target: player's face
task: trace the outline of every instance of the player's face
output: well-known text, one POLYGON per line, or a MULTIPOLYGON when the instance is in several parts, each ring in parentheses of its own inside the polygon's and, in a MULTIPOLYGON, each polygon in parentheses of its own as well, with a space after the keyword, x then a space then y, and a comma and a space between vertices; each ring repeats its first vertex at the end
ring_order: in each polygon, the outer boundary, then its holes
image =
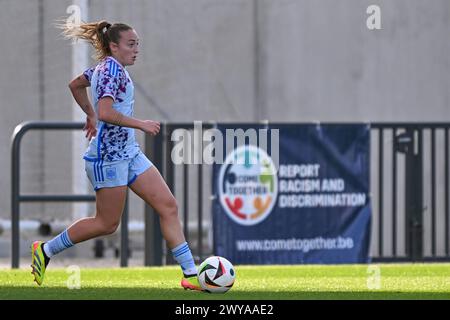
POLYGON ((120 39, 118 44, 112 43, 111 46, 111 50, 113 55, 123 66, 132 65, 135 63, 139 50, 138 51, 139 39, 137 33, 133 28, 129 30, 120 32, 120 39))

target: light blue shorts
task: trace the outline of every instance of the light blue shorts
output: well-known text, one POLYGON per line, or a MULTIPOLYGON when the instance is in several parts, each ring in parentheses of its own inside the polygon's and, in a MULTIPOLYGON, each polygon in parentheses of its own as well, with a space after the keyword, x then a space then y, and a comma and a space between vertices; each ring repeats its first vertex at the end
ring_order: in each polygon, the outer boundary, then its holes
POLYGON ((98 160, 94 161, 90 160, 85 160, 85 169, 88 177, 95 191, 102 188, 109 187, 125 186, 132 184, 138 176, 148 169, 154 164, 140 151, 135 157, 130 159, 109 162, 102 160, 98 160))

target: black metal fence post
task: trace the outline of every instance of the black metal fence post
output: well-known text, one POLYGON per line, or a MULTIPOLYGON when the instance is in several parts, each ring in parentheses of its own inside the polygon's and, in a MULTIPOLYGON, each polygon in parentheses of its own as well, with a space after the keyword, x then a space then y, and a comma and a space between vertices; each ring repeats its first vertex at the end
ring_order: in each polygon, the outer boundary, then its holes
POLYGON ((410 260, 415 261, 422 259, 423 255, 423 197, 422 174, 423 170, 422 161, 422 130, 413 128, 407 128, 406 132, 396 137, 397 149, 399 151, 405 153, 405 221, 406 253, 410 260))
POLYGON ((409 174, 405 175, 411 180, 406 184, 411 186, 412 190, 410 190, 410 198, 406 197, 406 204, 410 206, 410 209, 405 212, 410 215, 407 219, 410 227, 410 253, 412 261, 417 261, 423 259, 423 211, 424 207, 423 202, 423 184, 422 137, 423 131, 419 129, 415 131, 416 134, 415 139, 416 143, 414 152, 410 155, 409 160, 407 160, 406 169, 409 174))
MULTIPOLYGON (((164 166, 165 168, 164 173, 165 181, 171 192, 175 195, 175 179, 174 174, 175 167, 171 157, 171 154, 174 143, 171 139, 172 132, 174 131, 174 127, 170 125, 167 125, 164 134, 166 148, 165 151, 165 157, 164 166)), ((175 262, 169 248, 166 243, 166 254, 165 261, 167 265, 174 264, 175 262)))
POLYGON ((121 224, 120 237, 121 241, 120 248, 121 246, 120 253, 120 266, 123 267, 127 267, 128 265, 128 259, 130 255, 129 246, 129 232, 128 228, 129 214, 129 204, 128 189, 127 192, 124 209, 122 215, 121 220, 121 224))
POLYGON ((12 255, 11 268, 19 268, 19 257, 20 243, 19 230, 20 208, 19 192, 20 188, 20 145, 24 134, 26 130, 27 123, 23 123, 15 128, 12 138, 11 167, 11 184, 12 188, 11 193, 11 209, 12 207, 11 216, 12 248, 12 255))
MULTIPOLYGON (((144 219, 145 223, 144 251, 144 265, 149 266, 153 265, 160 266, 162 265, 162 236, 160 228, 159 216, 150 206, 146 204, 145 207, 144 219)), ((146 136, 145 143, 145 150, 147 151, 147 155, 152 161, 156 168, 161 172, 163 167, 163 147, 164 133, 166 129, 166 124, 162 123, 161 122, 160 133, 154 137, 146 136)))

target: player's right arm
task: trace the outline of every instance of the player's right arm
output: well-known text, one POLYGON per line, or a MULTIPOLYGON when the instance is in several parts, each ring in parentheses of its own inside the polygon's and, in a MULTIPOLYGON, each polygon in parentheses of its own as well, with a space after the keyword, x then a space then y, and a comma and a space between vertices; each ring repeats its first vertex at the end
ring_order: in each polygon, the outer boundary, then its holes
POLYGON ((74 79, 69 83, 69 88, 73 96, 77 103, 82 109, 86 114, 88 116, 95 116, 95 112, 90 101, 88 97, 87 90, 86 88, 90 86, 90 82, 86 79, 84 75, 80 75, 74 79))
POLYGON ((94 109, 88 97, 87 89, 90 85, 90 81, 87 77, 86 72, 91 69, 88 69, 85 73, 79 76, 72 80, 69 84, 69 88, 73 96, 77 103, 85 113, 87 116, 85 125, 83 129, 86 133, 86 138, 90 139, 96 135, 96 117, 94 109))

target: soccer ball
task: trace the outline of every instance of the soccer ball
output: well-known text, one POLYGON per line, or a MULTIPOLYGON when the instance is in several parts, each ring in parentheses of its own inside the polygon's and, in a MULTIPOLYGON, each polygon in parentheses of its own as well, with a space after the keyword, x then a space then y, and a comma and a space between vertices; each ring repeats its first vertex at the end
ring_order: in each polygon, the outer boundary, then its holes
POLYGON ((236 277, 235 271, 233 266, 228 260, 223 257, 219 256, 211 256, 204 260, 200 265, 198 269, 198 279, 201 286, 205 291, 212 293, 224 293, 228 291, 233 285, 236 277))

